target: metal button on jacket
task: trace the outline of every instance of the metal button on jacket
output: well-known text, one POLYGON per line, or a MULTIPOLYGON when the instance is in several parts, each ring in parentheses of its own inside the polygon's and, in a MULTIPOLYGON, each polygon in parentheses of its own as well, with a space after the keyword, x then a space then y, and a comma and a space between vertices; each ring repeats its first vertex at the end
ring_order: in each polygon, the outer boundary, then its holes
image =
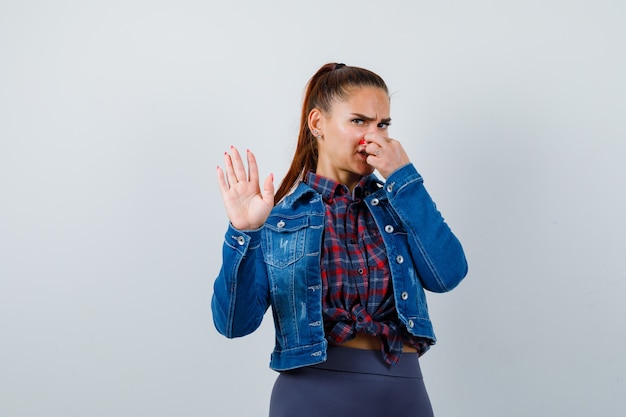
POLYGON ((379 199, 375 198, 373 199, 372 199, 371 203, 373 206, 377 206, 379 203, 379 199))
POLYGON ((406 300, 410 297, 409 296, 408 292, 405 291, 401 293, 401 298, 402 300, 406 300))
POLYGON ((385 231, 388 233, 392 233, 394 231, 394 227, 391 225, 386 225, 385 227, 385 231))
POLYGON ((236 237, 236 239, 239 245, 244 245, 245 241, 245 238, 243 236, 240 236, 236 237))
POLYGON ((402 255, 398 255, 396 258, 396 262, 399 264, 402 264, 404 260, 403 256, 402 255))

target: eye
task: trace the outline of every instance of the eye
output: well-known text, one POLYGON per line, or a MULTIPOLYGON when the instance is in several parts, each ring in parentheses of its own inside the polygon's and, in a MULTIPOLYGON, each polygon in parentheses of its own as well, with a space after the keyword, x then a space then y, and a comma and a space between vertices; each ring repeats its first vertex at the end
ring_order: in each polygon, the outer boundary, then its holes
POLYGON ((361 125, 365 123, 363 119, 355 118, 356 119, 352 119, 351 122, 358 125, 361 125))
POLYGON ((388 122, 381 122, 383 123, 379 123, 378 126, 381 129, 387 129, 390 125, 390 123, 388 122))

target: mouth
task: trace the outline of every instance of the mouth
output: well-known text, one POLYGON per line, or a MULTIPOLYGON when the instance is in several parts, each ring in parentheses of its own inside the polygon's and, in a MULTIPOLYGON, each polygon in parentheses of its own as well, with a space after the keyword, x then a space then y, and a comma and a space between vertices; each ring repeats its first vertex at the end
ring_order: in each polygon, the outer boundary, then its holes
POLYGON ((366 162, 369 155, 365 150, 366 149, 361 149, 363 150, 360 150, 356 153, 358 154, 360 159, 364 162, 366 162))

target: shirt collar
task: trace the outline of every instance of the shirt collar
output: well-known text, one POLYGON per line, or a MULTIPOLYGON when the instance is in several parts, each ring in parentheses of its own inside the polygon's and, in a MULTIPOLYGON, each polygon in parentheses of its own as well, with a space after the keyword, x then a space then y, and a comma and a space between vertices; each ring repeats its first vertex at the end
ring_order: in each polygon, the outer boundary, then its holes
MULTIPOLYGON (((311 171, 307 173, 305 181, 309 186, 320 194, 325 202, 332 202, 333 197, 350 195, 350 191, 346 185, 322 176, 311 171)), ((363 197, 367 177, 362 177, 354 188, 352 195, 352 199, 359 199, 363 197)))

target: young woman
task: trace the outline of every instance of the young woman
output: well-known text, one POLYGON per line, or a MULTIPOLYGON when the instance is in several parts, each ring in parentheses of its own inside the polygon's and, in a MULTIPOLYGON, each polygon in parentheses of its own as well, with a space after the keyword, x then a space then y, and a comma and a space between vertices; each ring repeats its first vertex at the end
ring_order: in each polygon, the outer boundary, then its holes
POLYGON ((269 417, 433 416, 418 360, 436 340, 428 313, 424 290, 443 293, 456 287, 468 271, 462 247, 441 216, 424 187, 422 179, 399 142, 389 137, 390 103, 387 86, 379 76, 368 70, 334 63, 325 65, 309 81, 304 100, 297 148, 290 168, 275 195, 272 174, 260 185, 256 159, 250 151, 246 151, 247 171, 242 157, 236 148, 225 154, 225 169, 217 168, 218 181, 230 223, 225 236, 222 268, 215 282, 212 306, 214 321, 219 332, 230 338, 248 335, 258 327, 268 307, 272 307, 277 342, 269 366, 280 372, 272 392, 269 417), (374 169, 385 179, 381 182, 374 169))

